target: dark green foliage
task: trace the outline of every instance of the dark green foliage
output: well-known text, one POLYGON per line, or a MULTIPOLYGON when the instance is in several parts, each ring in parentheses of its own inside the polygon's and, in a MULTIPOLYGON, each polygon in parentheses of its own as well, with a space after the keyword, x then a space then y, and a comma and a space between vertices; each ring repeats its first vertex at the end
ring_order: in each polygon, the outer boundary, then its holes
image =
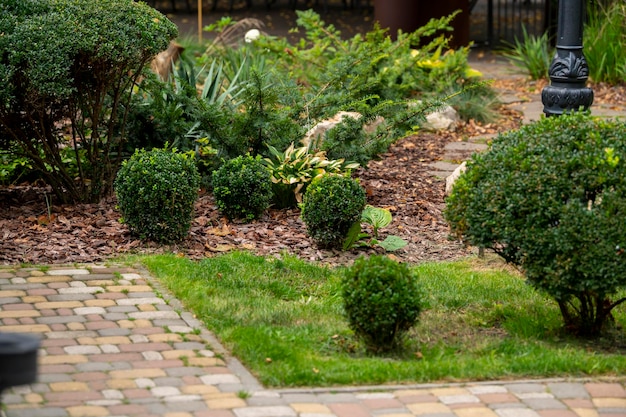
POLYGON ((314 179, 307 188, 303 198, 302 211, 301 216, 307 228, 308 233, 321 248, 342 248, 344 240, 353 224, 360 221, 362 212, 366 204, 366 196, 364 190, 357 181, 348 177, 336 175, 327 175, 314 179))
POLYGON ((447 202, 446 218, 455 232, 472 244, 492 249, 509 262, 520 266, 533 286, 548 293, 558 303, 568 329, 582 335, 598 335, 611 317, 611 310, 625 300, 612 301, 618 290, 626 288, 626 180, 626 123, 592 118, 588 114, 578 113, 543 120, 498 137, 488 152, 473 157, 465 174, 458 180, 447 202))
POLYGON ((96 201, 111 192, 113 180, 121 159, 121 152, 125 137, 124 124, 133 87, 148 62, 177 35, 176 26, 151 7, 131 0, 5 0, 0 5, 0 125, 0 137, 17 144, 20 156, 26 157, 52 187, 60 201, 96 201), (78 167, 78 178, 69 169, 60 154, 62 148, 74 149, 73 166, 78 167))
POLYGON ((272 185, 270 173, 260 157, 240 156, 225 162, 220 168, 213 172, 212 180, 213 190, 217 206, 221 213, 230 219, 241 219, 248 222, 260 217, 269 206, 272 198, 272 185))
POLYGON ((150 151, 137 150, 130 159, 123 162, 114 184, 119 206, 123 219, 133 234, 137 235, 142 239, 148 239, 168 243, 182 240, 188 233, 191 223, 194 204, 197 198, 200 178, 194 160, 187 155, 163 149, 154 149, 150 151))
POLYGON ((403 335, 416 324, 422 309, 422 297, 417 278, 405 264, 401 264, 385 256, 376 255, 369 258, 358 258, 352 266, 346 270, 342 283, 342 292, 344 308, 350 327, 354 332, 356 336, 363 340, 368 350, 377 353, 390 351, 398 347, 403 335))

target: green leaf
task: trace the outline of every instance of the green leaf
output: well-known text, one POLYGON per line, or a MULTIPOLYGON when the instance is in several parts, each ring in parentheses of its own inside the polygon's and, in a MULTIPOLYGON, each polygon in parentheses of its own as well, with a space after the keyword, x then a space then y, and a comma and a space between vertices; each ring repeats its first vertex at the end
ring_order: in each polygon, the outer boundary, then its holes
POLYGON ((367 204, 362 214, 362 221, 366 223, 371 225, 377 230, 381 228, 388 226, 392 220, 392 216, 389 210, 375 207, 367 204))
POLYGON ((399 237, 394 235, 390 235, 384 240, 377 244, 387 251, 394 251, 402 248, 409 243, 403 239, 399 237))
POLYGON ((355 246, 356 242, 361 238, 361 227, 360 222, 357 221, 351 226, 344 241, 342 249, 345 251, 350 249, 355 246))

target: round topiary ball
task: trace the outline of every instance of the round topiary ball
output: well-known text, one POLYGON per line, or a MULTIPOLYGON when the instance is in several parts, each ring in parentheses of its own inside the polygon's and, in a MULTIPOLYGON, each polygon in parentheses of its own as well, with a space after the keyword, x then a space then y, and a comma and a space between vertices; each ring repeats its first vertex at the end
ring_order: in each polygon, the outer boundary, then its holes
POLYGON ((401 264, 383 255, 376 255, 369 258, 358 258, 352 266, 346 270, 342 282, 342 292, 344 308, 350 327, 358 338, 362 340, 369 351, 377 353, 390 351, 398 347, 404 334, 417 322, 422 309, 422 297, 420 288, 416 277, 406 264, 401 264))
POLYGON ((318 246, 325 248, 341 248, 351 226, 356 222, 360 221, 362 212, 366 204, 366 196, 365 191, 356 180, 338 175, 326 175, 317 178, 308 186, 303 198, 301 217, 306 225, 308 234, 314 239, 318 246))
POLYGON ((258 219, 270 205, 272 197, 272 185, 270 172, 259 157, 254 157, 249 156, 240 156, 225 162, 220 168, 213 172, 212 177, 213 192, 217 206, 221 213, 230 219, 241 219, 247 222, 258 219))
POLYGON ((143 239, 149 239, 165 243, 180 241, 185 237, 190 229, 194 204, 197 198, 200 179, 195 163, 188 155, 164 149, 154 149, 150 151, 137 150, 132 157, 123 163, 114 182, 114 187, 123 222, 127 224, 131 232, 143 239))

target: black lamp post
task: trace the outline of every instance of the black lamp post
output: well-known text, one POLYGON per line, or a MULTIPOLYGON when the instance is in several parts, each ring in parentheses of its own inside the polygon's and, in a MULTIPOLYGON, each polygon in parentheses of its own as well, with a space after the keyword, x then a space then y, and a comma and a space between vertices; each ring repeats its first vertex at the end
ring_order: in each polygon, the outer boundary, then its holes
POLYGON ((588 109, 593 102, 593 90, 585 86, 589 72, 587 63, 583 54, 583 27, 586 1, 582 0, 559 0, 557 34, 556 52, 549 69, 550 85, 544 88, 542 92, 542 102, 544 106, 544 113, 548 116, 559 115, 567 111, 575 111, 581 108, 588 109))

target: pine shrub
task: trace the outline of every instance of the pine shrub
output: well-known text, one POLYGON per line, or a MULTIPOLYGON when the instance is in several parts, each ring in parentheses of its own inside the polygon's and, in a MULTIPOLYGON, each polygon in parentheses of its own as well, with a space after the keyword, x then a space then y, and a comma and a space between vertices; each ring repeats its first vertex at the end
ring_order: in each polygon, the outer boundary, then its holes
POLYGON ((130 231, 142 239, 149 239, 165 243, 180 241, 186 236, 190 228, 194 204, 196 200, 200 178, 194 161, 187 155, 163 149, 154 149, 150 151, 137 150, 130 159, 124 162, 116 177, 114 186, 123 220, 129 227, 130 231))
POLYGON ((377 353, 387 352, 398 348, 406 332, 416 324, 422 309, 422 297, 417 278, 406 264, 399 263, 385 256, 376 255, 369 258, 360 258, 345 272, 342 283, 342 292, 344 308, 350 327, 358 338, 362 340, 369 351, 377 353))
POLYGON ((220 168, 213 172, 212 178, 213 192, 217 206, 221 213, 231 220, 238 219, 248 222, 259 218, 270 205, 272 197, 272 185, 270 172, 259 157, 249 156, 240 156, 225 162, 220 168))
POLYGON ((364 190, 357 181, 348 177, 336 175, 327 175, 317 178, 308 186, 303 198, 302 211, 301 216, 307 228, 307 232, 321 248, 341 248, 348 232, 354 223, 360 221, 362 212, 366 204, 366 196, 364 190))

